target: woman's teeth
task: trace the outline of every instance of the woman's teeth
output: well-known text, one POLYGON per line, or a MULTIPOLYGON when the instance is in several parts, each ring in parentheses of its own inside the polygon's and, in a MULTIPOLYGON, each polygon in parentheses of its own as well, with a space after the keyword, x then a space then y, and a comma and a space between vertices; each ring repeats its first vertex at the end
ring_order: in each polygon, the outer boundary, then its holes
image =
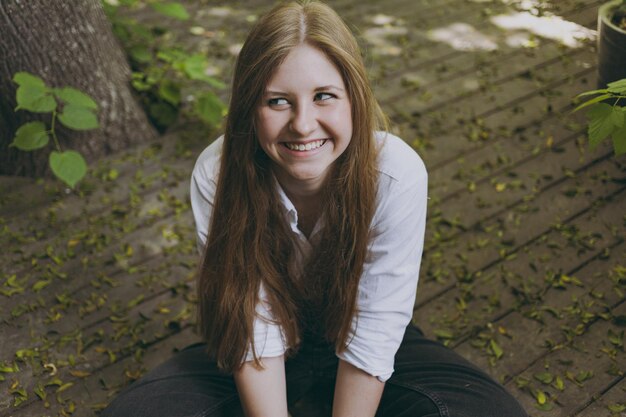
POLYGON ((315 141, 309 142, 305 144, 289 143, 285 142, 285 146, 291 150, 296 151, 308 151, 316 149, 322 146, 326 141, 327 140, 317 140, 315 141))

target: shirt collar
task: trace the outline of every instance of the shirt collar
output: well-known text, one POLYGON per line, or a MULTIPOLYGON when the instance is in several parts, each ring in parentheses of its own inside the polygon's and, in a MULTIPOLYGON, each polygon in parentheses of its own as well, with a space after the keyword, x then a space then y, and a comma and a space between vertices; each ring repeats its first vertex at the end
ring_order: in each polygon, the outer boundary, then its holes
POLYGON ((298 216, 297 211, 294 205, 286 194, 284 190, 276 178, 274 178, 275 185, 277 189, 279 199, 284 209, 291 228, 295 232, 300 232, 297 226, 298 222, 298 216))
MULTIPOLYGON (((274 175, 275 186, 277 190, 279 199, 282 205, 291 229, 292 231, 306 239, 304 235, 298 227, 298 216, 297 209, 289 198, 284 190, 274 175)), ((310 238, 313 238, 321 229, 322 223, 320 218, 315 225, 311 233, 310 238)))

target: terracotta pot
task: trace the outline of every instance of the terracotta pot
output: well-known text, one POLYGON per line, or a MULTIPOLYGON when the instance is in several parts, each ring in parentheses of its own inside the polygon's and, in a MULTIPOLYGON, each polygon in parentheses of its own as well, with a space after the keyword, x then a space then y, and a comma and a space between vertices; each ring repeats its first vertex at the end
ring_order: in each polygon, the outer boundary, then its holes
POLYGON ((618 27, 611 22, 611 18, 614 8, 621 4, 622 0, 612 0, 600 6, 598 14, 598 88, 605 88, 608 83, 621 79, 626 78, 626 31, 618 27))

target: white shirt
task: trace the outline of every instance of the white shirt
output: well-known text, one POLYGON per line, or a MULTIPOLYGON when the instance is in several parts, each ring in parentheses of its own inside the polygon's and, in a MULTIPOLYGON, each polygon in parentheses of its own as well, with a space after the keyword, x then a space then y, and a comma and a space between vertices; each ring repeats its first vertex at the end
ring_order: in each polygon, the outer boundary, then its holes
MULTIPOLYGON (((349 345, 338 357, 384 382, 392 375, 395 355, 401 343, 405 329, 412 318, 423 246, 426 215, 427 187, 427 174, 424 164, 415 151, 399 138, 389 133, 377 132, 376 139, 380 146, 378 161, 379 181, 375 213, 372 220, 369 251, 358 287, 357 313, 352 323, 352 330, 349 345)), ((220 137, 203 151, 196 162, 191 179, 191 202, 196 225, 199 249, 201 254, 206 242, 217 182, 223 138, 220 137)), ((272 322, 271 308, 262 285, 254 328, 255 349, 258 357, 275 357, 284 354, 287 349, 281 326, 272 322)), ((302 268, 322 225, 318 222, 308 239, 297 227, 298 220, 296 208, 276 181, 280 198, 294 236, 294 242, 299 246, 302 256, 296 260, 302 268)), ((253 355, 249 349, 246 360, 251 360, 253 355)))

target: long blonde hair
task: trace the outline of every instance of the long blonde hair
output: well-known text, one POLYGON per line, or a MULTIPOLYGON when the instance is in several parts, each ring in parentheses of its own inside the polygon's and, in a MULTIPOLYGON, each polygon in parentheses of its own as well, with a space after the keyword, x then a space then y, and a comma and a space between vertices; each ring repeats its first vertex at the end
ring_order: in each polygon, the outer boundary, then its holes
POLYGON ((368 252, 369 231, 375 207, 377 184, 375 130, 386 126, 386 121, 373 95, 357 42, 347 26, 331 8, 319 2, 284 3, 276 6, 256 23, 243 46, 236 63, 211 224, 198 284, 200 330, 208 345, 209 354, 215 358, 220 368, 230 372, 239 367, 251 346, 256 364, 260 363, 254 352, 253 327, 261 282, 265 287, 273 315, 283 329, 286 343, 294 352, 304 326, 313 315, 319 323, 323 336, 341 352, 349 343, 351 324, 356 312, 358 286, 368 252), (294 256, 293 242, 276 189, 269 158, 259 146, 254 130, 255 114, 265 88, 273 74, 293 48, 304 43, 317 48, 326 55, 342 75, 351 104, 353 134, 347 149, 335 162, 323 194, 323 228, 321 239, 301 277, 292 276, 289 266, 294 256))

